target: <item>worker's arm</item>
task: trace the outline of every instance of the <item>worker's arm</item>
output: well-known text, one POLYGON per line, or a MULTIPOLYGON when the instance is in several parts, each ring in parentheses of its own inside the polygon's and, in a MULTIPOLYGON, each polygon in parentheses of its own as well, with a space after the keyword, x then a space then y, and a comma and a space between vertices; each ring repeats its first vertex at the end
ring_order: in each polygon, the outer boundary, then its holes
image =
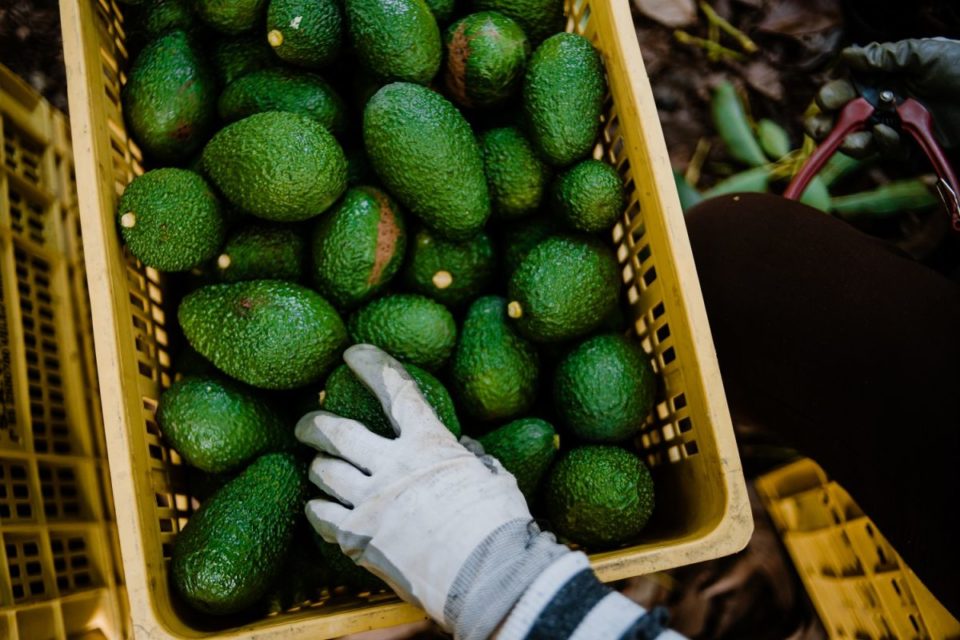
POLYGON ((394 439, 381 438, 358 423, 321 411, 306 415, 297 426, 297 438, 321 451, 311 465, 310 478, 331 498, 310 501, 306 516, 326 541, 338 544, 354 561, 382 578, 404 599, 419 606, 457 638, 482 639, 495 636, 500 640, 582 638, 608 640, 680 637, 663 630, 659 619, 596 580, 583 553, 573 552, 537 527, 514 478, 494 458, 469 451, 442 425, 403 367, 380 349, 363 344, 347 350, 344 359, 361 381, 376 395, 398 436, 394 439))

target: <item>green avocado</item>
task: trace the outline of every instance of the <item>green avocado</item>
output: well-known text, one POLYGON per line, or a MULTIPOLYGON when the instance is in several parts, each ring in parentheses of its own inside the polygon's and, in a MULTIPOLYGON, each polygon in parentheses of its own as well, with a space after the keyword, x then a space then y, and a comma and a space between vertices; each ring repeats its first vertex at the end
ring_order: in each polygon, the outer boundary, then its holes
POLYGON ((240 612, 257 603, 266 593, 280 574, 292 542, 296 522, 303 518, 302 510, 306 493, 306 478, 303 466, 290 454, 273 453, 260 457, 238 476, 229 482, 204 503, 174 540, 170 569, 173 586, 190 606, 202 612, 220 615, 240 612))
MULTIPOLYGON (((322 399, 320 405, 323 410, 360 422, 373 432, 385 437, 395 437, 395 432, 387 417, 383 412, 381 404, 346 365, 341 365, 330 374, 320 395, 322 399)), ((461 432, 461 427, 454 404, 447 390, 440 381, 428 372, 414 365, 408 364, 404 367, 416 383, 419 389, 440 420, 455 437, 459 439, 461 432)))
POLYGON ((572 350, 561 362, 556 371, 553 387, 554 405, 563 425, 579 438, 588 442, 613 443, 628 440, 640 431, 653 407, 656 389, 656 378, 648 357, 637 343, 621 335, 598 335, 585 341, 572 350))
POLYGON ((346 104, 335 90, 318 75, 286 69, 274 68, 251 72, 234 81, 221 93, 218 103, 219 116, 226 122, 233 122, 257 113, 272 111, 282 111, 304 115, 315 120, 334 134, 340 134, 346 129, 347 119, 346 104))
POLYGON ((191 171, 173 168, 162 168, 147 172, 136 178, 127 186, 118 203, 117 218, 122 236, 131 253, 146 265, 165 271, 185 271, 196 267, 214 256, 223 241, 226 226, 221 206, 214 192, 201 176, 191 171))
POLYGON ((267 0, 195 0, 195 7, 201 19, 214 28, 224 33, 233 35, 248 31, 262 24, 264 10, 267 0))
POLYGON ((317 222, 312 241, 313 277, 317 289, 339 308, 348 309, 368 301, 388 284, 401 267, 407 242, 406 227, 403 217, 396 203, 384 192, 373 187, 356 187, 350 189, 334 209, 317 222))
POLYGON ((220 473, 232 471, 255 457, 268 452, 293 449, 295 443, 292 424, 287 424, 269 405, 250 390, 218 377, 204 376, 191 376, 176 382, 162 393, 157 413, 157 419, 164 436, 189 465, 210 473, 220 473))
POLYGON ((264 219, 285 222, 304 220, 325 212, 346 190, 346 160, 341 147, 329 131, 316 121, 303 115, 281 112, 266 112, 253 115, 225 127, 214 136, 204 149, 202 162, 204 170, 228 200, 240 209, 264 219))
POLYGON ((473 0, 472 4, 474 9, 478 11, 496 11, 516 21, 522 28, 533 43, 538 43, 555 33, 562 30, 563 26, 564 4, 563 0, 473 0))
POLYGON ((542 241, 530 251, 510 278, 508 285, 509 308, 508 313, 515 325, 523 335, 537 342, 560 342, 588 334, 599 326, 616 305, 619 289, 619 269, 611 250, 594 239, 571 236, 555 236, 542 241))
POLYGON ((557 235, 559 230, 556 221, 550 216, 537 214, 531 217, 502 225, 499 236, 499 254, 501 258, 501 266, 507 280, 520 265, 529 252, 537 245, 551 236, 557 235))
POLYGON ((456 8, 457 0, 424 0, 433 14, 437 22, 441 25, 446 23, 452 18, 456 8))
POLYGON ((293 389, 318 381, 337 361, 346 345, 346 329, 334 308, 316 292, 293 283, 276 280, 256 280, 231 284, 208 285, 189 294, 182 300, 178 311, 178 318, 185 336, 192 347, 226 374, 250 385, 266 389, 293 389))
POLYGON ((525 34, 516 22, 497 12, 482 12, 467 16, 452 24, 445 33, 445 68, 444 81, 449 94, 461 105, 468 107, 488 107, 501 104, 517 92, 522 83, 530 46, 525 34))
POLYGON ((186 160, 204 144, 214 124, 216 104, 216 83, 212 72, 192 40, 184 30, 175 30, 162 35, 146 46, 134 60, 123 93, 124 114, 134 138, 145 152, 157 160, 166 163, 186 160))
POLYGON ((425 224, 443 236, 459 240, 468 238, 480 230, 490 215, 490 203, 480 148, 468 123, 452 104, 431 89, 408 83, 394 83, 381 88, 367 103, 363 119, 363 137, 368 156, 376 172, 386 187, 408 210, 425 224))
POLYGON ((342 4, 339 0, 269 0, 266 29, 268 42, 280 59, 290 64, 308 68, 318 68, 328 65, 337 59, 342 48, 346 30, 342 4))
POLYGON ((227 87, 235 80, 249 73, 275 66, 277 61, 268 44, 257 34, 242 34, 237 36, 218 38, 213 46, 211 54, 213 64, 222 86, 227 87))
POLYGON ((425 0, 344 0, 348 29, 353 47, 362 63, 370 70, 385 81, 403 81, 427 85, 433 78, 439 69, 441 61, 441 39, 437 22, 425 0))
POLYGON ((457 307, 472 301, 485 291, 492 281, 496 268, 493 244, 488 235, 482 231, 470 239, 458 242, 444 239, 424 228, 415 235, 403 276, 404 284, 411 290, 430 297, 452 307, 457 307))
POLYGON ((170 31, 178 29, 188 32, 195 28, 195 18, 192 11, 192 4, 186 0, 149 0, 137 5, 125 12, 126 40, 125 44, 129 52, 138 51, 149 42, 170 31))
POLYGON ((449 358, 456 343, 456 323, 450 311, 444 306, 424 296, 408 294, 393 294, 374 300, 353 314, 348 323, 348 329, 352 342, 372 344, 381 348, 405 364, 413 364, 431 371, 439 369, 449 358))
POLYGON ((647 524, 654 507, 654 487, 650 472, 642 460, 635 454, 613 446, 594 445, 575 448, 561 458, 547 476, 544 487, 546 511, 552 530, 567 540, 596 549, 607 548, 629 542, 637 537, 647 524))
POLYGON ((330 587, 345 586, 359 593, 371 592, 375 593, 389 588, 380 578, 354 562, 350 557, 343 553, 339 545, 325 541, 316 533, 313 538, 329 571, 330 587))
POLYGON ((552 425, 538 418, 522 418, 509 423, 479 438, 485 453, 491 455, 501 462, 505 469, 516 477, 518 486, 529 504, 533 503, 542 480, 553 460, 559 447, 559 437, 552 425))
POLYGON ((523 90, 524 111, 532 141, 545 160, 552 165, 565 166, 588 156, 594 147, 601 127, 601 115, 606 89, 603 65, 599 55, 587 38, 575 34, 561 33, 546 40, 534 53, 529 63, 523 90))
POLYGON ((516 333, 507 317, 505 300, 494 295, 476 299, 467 312, 452 361, 451 374, 454 392, 459 401, 461 409, 472 418, 484 421, 504 420, 525 414, 535 402, 539 372, 539 358, 534 346, 516 333))
POLYGON ((550 173, 549 167, 542 162, 526 136, 516 126, 488 130, 481 136, 480 140, 494 217, 503 220, 514 220, 534 213, 541 203, 550 173))
POLYGON ((574 230, 590 233, 609 231, 625 210, 626 201, 623 182, 615 168, 606 163, 591 159, 579 163, 559 175, 553 189, 553 199, 555 210, 568 227, 574 230))
POLYGON ((268 591, 264 598, 268 614, 288 612, 322 599, 322 589, 330 584, 330 569, 319 549, 313 541, 314 531, 307 521, 301 519, 297 526, 283 567, 273 585, 268 591))
POLYGON ((228 238, 217 260, 217 268, 221 280, 225 282, 234 282, 265 279, 300 281, 305 272, 306 242, 301 232, 289 226, 261 224, 246 225, 228 238))

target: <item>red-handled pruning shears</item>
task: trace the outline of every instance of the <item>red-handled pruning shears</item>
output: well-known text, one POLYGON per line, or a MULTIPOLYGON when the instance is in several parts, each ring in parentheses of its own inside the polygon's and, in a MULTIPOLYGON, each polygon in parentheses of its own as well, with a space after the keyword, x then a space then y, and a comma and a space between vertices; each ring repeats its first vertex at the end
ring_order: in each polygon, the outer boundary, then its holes
POLYGON ((891 89, 876 90, 862 86, 858 83, 857 88, 861 95, 847 104, 840 113, 832 131, 815 150, 784 192, 784 197, 795 200, 800 198, 810 181, 815 177, 826 162, 838 149, 847 135, 879 122, 892 126, 910 134, 920 146, 932 164, 938 176, 937 190, 949 213, 954 231, 960 232, 960 187, 955 174, 942 149, 933 134, 933 122, 929 111, 919 102, 912 98, 905 98, 891 89))

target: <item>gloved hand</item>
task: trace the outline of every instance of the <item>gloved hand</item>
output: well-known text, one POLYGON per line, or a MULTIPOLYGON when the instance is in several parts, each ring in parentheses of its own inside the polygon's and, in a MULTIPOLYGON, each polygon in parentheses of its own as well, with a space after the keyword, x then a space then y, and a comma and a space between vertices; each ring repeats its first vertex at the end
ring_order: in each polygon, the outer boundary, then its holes
MULTIPOLYGON (((937 138, 946 149, 960 145, 960 41, 938 38, 905 40, 893 43, 873 43, 864 47, 854 46, 843 49, 842 59, 853 73, 875 77, 889 74, 891 80, 923 104, 932 114, 937 138)), ((815 99, 823 113, 807 119, 804 127, 815 140, 822 140, 833 127, 835 113, 858 95, 854 87, 848 80, 834 80, 823 86, 815 99)), ((905 150, 898 132, 887 125, 877 124, 870 129, 848 135, 840 149, 849 155, 861 158, 876 152, 889 156, 902 156, 905 150)))
POLYGON ((491 456, 478 456, 464 448, 441 423, 403 367, 383 351, 368 345, 355 345, 343 356, 349 367, 376 396, 399 437, 390 440, 374 434, 359 423, 322 411, 307 414, 296 426, 297 438, 321 451, 311 465, 310 479, 334 500, 311 500, 306 509, 310 522, 326 541, 339 544, 346 554, 389 584, 402 598, 420 606, 458 638, 486 638, 507 615, 533 581, 558 559, 570 555, 586 569, 586 558, 557 543, 551 534, 539 532, 514 478, 491 456))

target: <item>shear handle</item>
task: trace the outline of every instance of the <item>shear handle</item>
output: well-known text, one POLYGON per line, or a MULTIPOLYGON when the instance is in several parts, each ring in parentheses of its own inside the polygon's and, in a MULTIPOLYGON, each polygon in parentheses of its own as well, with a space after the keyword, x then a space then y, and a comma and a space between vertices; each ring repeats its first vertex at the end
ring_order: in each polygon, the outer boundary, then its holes
POLYGON ((832 131, 814 151, 801 169, 794 177, 783 194, 787 199, 798 200, 802 195, 811 181, 819 172, 832 155, 839 149, 846 136, 863 128, 875 111, 875 107, 861 96, 847 103, 838 116, 836 123, 832 131))
POLYGON ((920 103, 913 99, 907 99, 896 109, 901 121, 901 128, 912 136, 920 146, 932 164, 939 178, 937 189, 951 217, 952 228, 956 231, 960 231, 960 200, 958 200, 958 183, 957 178, 950 164, 932 133, 933 123, 929 111, 920 103))

